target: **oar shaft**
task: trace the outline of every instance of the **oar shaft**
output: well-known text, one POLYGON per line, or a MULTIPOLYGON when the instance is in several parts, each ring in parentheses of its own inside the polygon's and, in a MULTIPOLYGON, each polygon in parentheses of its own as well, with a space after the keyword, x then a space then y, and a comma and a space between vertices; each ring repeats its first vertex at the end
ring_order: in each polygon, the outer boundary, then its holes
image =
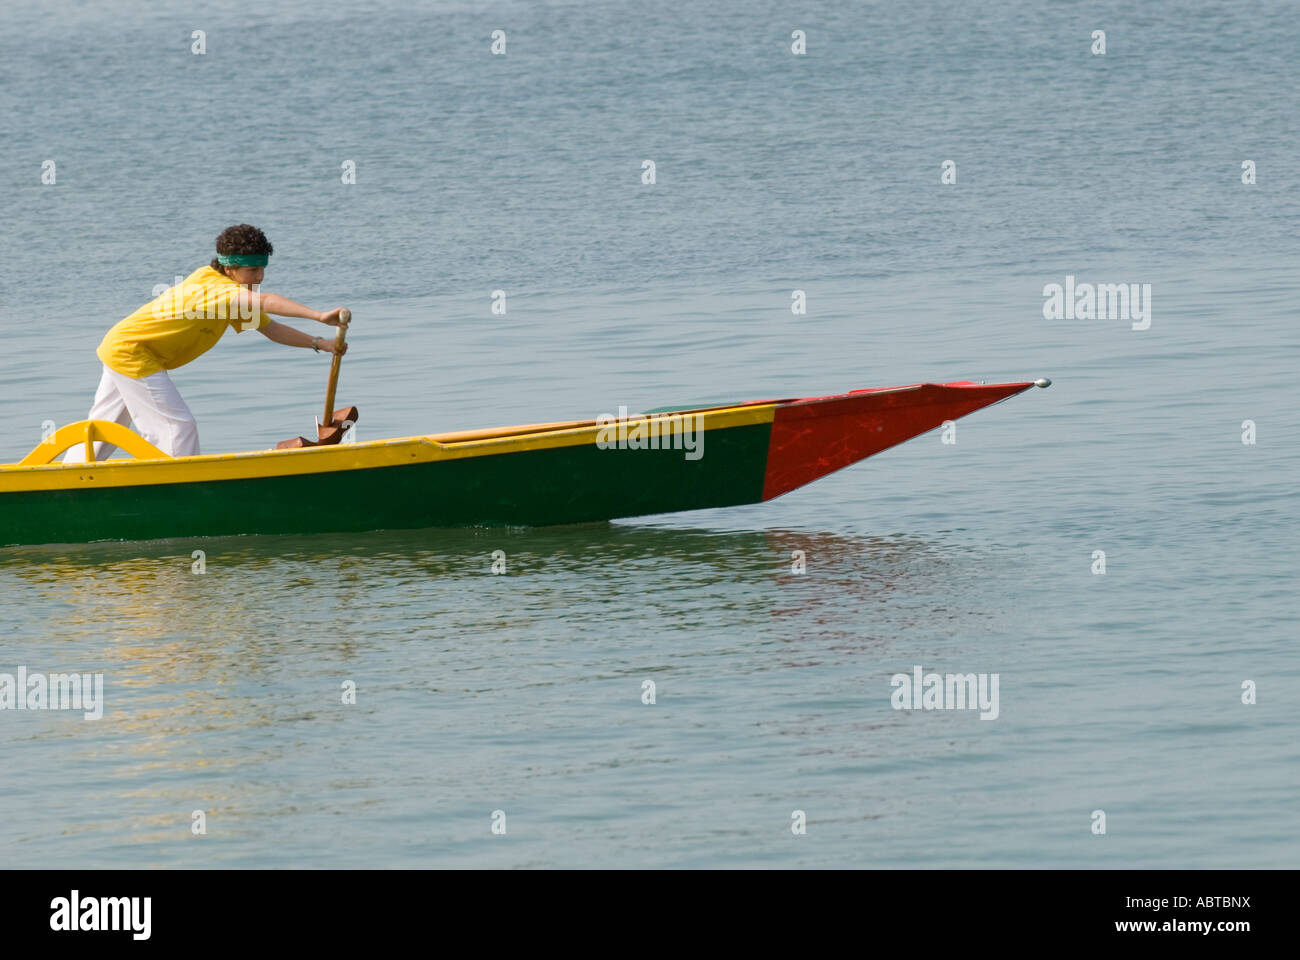
MULTIPOLYGON (((332 360, 326 396, 324 414, 321 420, 322 426, 329 426, 333 421, 334 405, 342 358, 341 353, 335 352, 332 360)), ((345 343, 346 331, 351 318, 350 310, 344 309, 340 311, 340 324, 336 338, 337 343, 340 347, 345 343)))

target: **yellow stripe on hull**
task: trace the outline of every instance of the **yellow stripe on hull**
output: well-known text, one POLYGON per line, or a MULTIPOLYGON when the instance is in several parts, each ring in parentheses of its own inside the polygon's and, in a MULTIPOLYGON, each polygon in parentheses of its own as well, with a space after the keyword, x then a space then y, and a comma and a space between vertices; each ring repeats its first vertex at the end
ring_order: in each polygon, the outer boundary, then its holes
MULTIPOLYGON (((114 459, 93 463, 52 464, 36 466, 0 465, 0 493, 81 489, 89 487, 122 487, 290 476, 376 468, 582 445, 595 443, 603 427, 592 420, 457 432, 292 450, 271 450, 153 460, 114 459)), ((693 411, 675 411, 627 418, 626 425, 659 420, 665 437, 679 433, 681 419, 688 413, 700 416, 705 431, 772 423, 777 403, 763 403, 693 411)))

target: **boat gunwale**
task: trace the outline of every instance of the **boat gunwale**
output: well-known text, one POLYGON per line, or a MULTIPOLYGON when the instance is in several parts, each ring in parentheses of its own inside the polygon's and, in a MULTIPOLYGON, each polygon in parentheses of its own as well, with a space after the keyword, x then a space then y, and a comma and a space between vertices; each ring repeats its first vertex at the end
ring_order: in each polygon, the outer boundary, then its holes
MULTIPOLYGON (((596 420, 586 420, 480 429, 439 434, 428 434, 291 449, 269 449, 149 459, 125 458, 86 462, 25 465, 18 463, 0 464, 0 472, 7 474, 34 471, 115 467, 206 463, 291 456, 338 454, 365 449, 374 449, 406 444, 423 444, 437 448, 461 448, 531 437, 576 435, 608 425, 596 420)), ((651 414, 629 414, 624 422, 659 420, 677 417, 687 413, 726 413, 736 410, 765 406, 774 406, 785 401, 756 401, 742 404, 677 411, 663 411, 651 414)))
MULTIPOLYGON (((431 434, 289 450, 260 450, 160 459, 121 458, 94 462, 56 463, 37 465, 0 465, 0 494, 76 490, 97 487, 125 487, 331 473, 401 466, 584 444, 605 427, 594 420, 555 430, 551 424, 499 429, 488 436, 446 440, 458 434, 431 434), (210 471, 237 470, 239 465, 259 465, 266 469, 247 476, 211 476, 210 471), (402 450, 410 450, 410 458, 397 459, 402 450), (142 478, 132 475, 144 471, 142 478)), ((711 408, 704 412, 728 421, 705 426, 717 430, 770 422, 777 404, 756 404, 711 408)), ((681 418, 680 411, 628 417, 631 422, 681 418)))

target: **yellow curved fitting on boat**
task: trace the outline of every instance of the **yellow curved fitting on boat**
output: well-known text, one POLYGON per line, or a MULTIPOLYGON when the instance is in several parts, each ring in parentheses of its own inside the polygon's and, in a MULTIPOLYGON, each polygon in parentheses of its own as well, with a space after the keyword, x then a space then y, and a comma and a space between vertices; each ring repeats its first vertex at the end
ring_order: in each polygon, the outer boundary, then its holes
POLYGON ((116 446, 137 459, 143 460, 172 458, 126 427, 114 422, 99 420, 87 420, 64 426, 38 445, 16 466, 38 466, 51 464, 58 456, 80 443, 85 445, 87 462, 94 462, 94 442, 103 441, 116 446))

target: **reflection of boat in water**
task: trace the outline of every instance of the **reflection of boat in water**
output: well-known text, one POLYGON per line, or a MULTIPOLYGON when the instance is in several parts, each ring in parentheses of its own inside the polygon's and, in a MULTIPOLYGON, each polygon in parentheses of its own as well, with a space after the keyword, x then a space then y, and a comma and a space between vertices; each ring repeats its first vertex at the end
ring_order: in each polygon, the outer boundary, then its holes
POLYGON ((18 464, 0 466, 0 545, 477 526, 547 526, 754 503, 768 500, 1036 384, 1028 382, 989 385, 963 382, 859 390, 832 396, 746 403, 634 415, 624 419, 549 423, 311 448, 169 458, 120 425, 92 422, 65 427, 18 464), (114 443, 136 459, 66 464, 52 462, 65 448, 98 439, 114 443))
POLYGON ((19 546, 0 550, 0 593, 38 590, 50 597, 78 596, 74 610, 62 612, 58 636, 110 636, 104 655, 134 664, 114 669, 114 683, 187 682, 199 676, 230 682, 253 664, 294 656, 306 636, 344 659, 372 646, 377 622, 399 633, 449 640, 499 634, 547 635, 551 629, 638 634, 649 621, 670 632, 710 624, 707 632, 748 631, 775 624, 783 642, 831 637, 855 649, 880 638, 921 632, 933 611, 981 604, 980 592, 960 585, 985 583, 985 556, 972 544, 903 535, 847 535, 814 530, 731 530, 634 523, 531 528, 388 531, 362 535, 333 533, 265 538, 215 537, 202 542, 205 577, 196 575, 193 543, 113 543, 19 546), (276 628, 249 634, 248 623, 276 624, 276 628), (329 599, 303 605, 303 595, 329 599))
MULTIPOLYGON (((482 762, 478 736, 526 744, 581 731, 590 762, 559 760, 558 770, 593 771, 630 763, 617 720, 588 709, 620 711, 621 686, 637 708, 644 678, 656 679, 662 697, 680 697, 701 737, 712 738, 718 712, 753 708, 739 720, 769 741, 858 763, 879 761, 880 742, 902 718, 887 707, 888 676, 911 665, 917 640, 933 636, 932 612, 942 606, 947 628, 961 634, 960 611, 980 627, 996 604, 979 572, 988 548, 969 539, 857 535, 786 529, 742 530, 686 528, 674 522, 229 538, 179 542, 15 546, 0 551, 0 592, 18 619, 10 659, 51 670, 68 666, 105 673, 106 714, 96 723, 58 722, 35 738, 27 732, 52 720, 37 714, 0 730, 0 745, 82 803, 85 812, 63 856, 109 865, 124 845, 155 863, 240 866, 267 835, 298 824, 304 795, 328 797, 327 816, 370 822, 389 804, 394 755, 409 759, 403 776, 429 794, 455 795, 469 779, 486 794, 500 770, 482 762), (184 853, 185 817, 199 807, 232 843, 216 852, 184 853), (877 673, 884 694, 876 711, 861 709, 862 679, 877 673), (360 706, 343 706, 341 683, 356 680, 360 706), (848 740, 825 741, 826 725, 847 723, 848 740), (817 713, 844 698, 852 707, 829 721, 817 713), (93 756, 102 774, 88 778, 77 756, 93 756), (206 574, 192 570, 194 548, 205 550, 206 574), (806 557, 806 574, 790 572, 795 550, 806 557), (492 572, 497 549, 508 557, 503 576, 492 572)), ((67 833, 63 809, 30 788, 33 813, 12 826, 27 847, 67 833)), ((293 863, 329 864, 302 838, 284 854, 293 863)), ((555 776, 556 766, 523 766, 520 781, 555 776)), ((642 772, 658 771, 663 760, 651 751, 642 772)))

